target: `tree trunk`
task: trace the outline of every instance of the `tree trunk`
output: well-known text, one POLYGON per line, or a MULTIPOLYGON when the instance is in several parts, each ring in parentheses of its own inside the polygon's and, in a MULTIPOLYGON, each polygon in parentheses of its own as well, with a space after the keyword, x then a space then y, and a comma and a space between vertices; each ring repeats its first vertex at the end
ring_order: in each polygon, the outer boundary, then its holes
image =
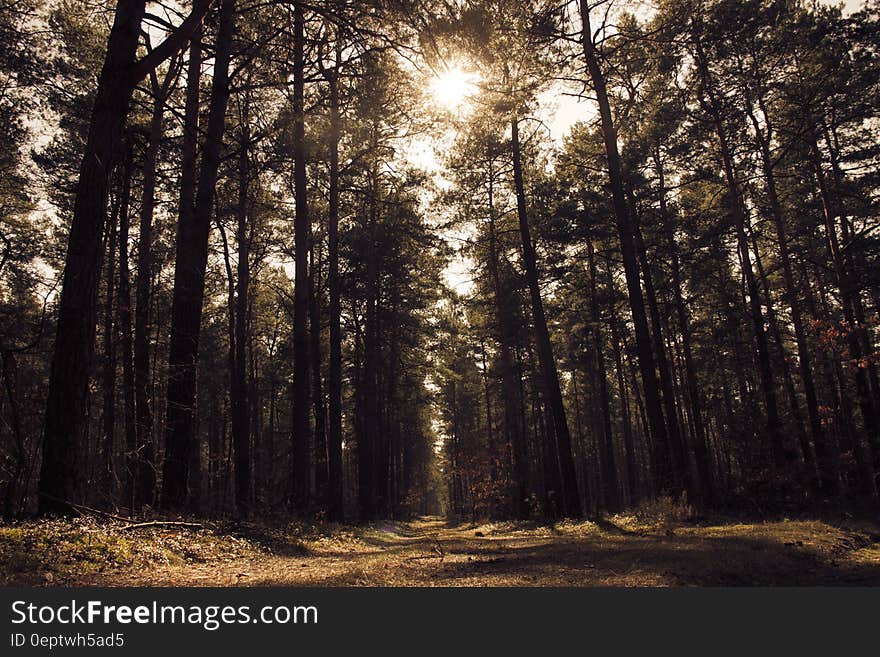
POLYGON ((180 27, 153 52, 135 65, 141 22, 145 12, 145 0, 118 0, 108 40, 106 54, 98 82, 85 149, 79 171, 59 305, 56 335, 48 386, 39 490, 40 495, 38 512, 43 513, 69 513, 71 508, 67 503, 78 499, 77 476, 80 465, 79 443, 87 421, 88 383, 94 347, 98 282, 100 277, 109 177, 115 162, 115 150, 121 138, 134 86, 149 70, 168 58, 199 23, 211 3, 207 0, 198 4, 180 27))
POLYGON ((111 221, 107 228, 109 235, 109 242, 107 251, 106 300, 104 322, 104 353, 105 357, 103 383, 103 414, 102 418, 103 428, 101 470, 99 479, 100 491, 103 497, 102 502, 110 503, 114 499, 113 488, 113 456, 115 440, 116 408, 117 345, 115 315, 116 254, 117 248, 117 222, 122 198, 118 198, 113 211, 111 221))
POLYGON ((209 234, 214 202, 217 173, 223 147, 222 142, 229 91, 229 66, 234 28, 235 0, 223 0, 220 9, 209 114, 194 206, 181 202, 176 245, 175 274, 169 352, 165 459, 163 472, 162 507, 169 509, 181 509, 187 502, 190 462, 196 440, 194 429, 198 351, 204 293, 209 234))
POLYGON ((328 384, 329 400, 328 471, 328 515, 331 520, 341 521, 344 515, 343 499, 342 442, 342 343, 340 299, 341 289, 339 270, 339 193, 340 181, 339 162, 340 120, 338 79, 342 53, 340 35, 336 33, 335 66, 329 82, 330 92, 330 130, 328 227, 329 349, 328 384))
POLYGON ((632 317, 635 329, 638 364, 644 390, 646 410, 653 446, 652 468, 656 486, 661 491, 670 486, 671 469, 668 440, 663 414, 648 323, 641 289, 631 220, 626 206, 621 164, 617 141, 617 131, 614 124, 607 92, 605 78, 599 65, 598 56, 592 38, 587 0, 581 0, 580 7, 582 25, 581 34, 583 50, 598 102, 612 194, 612 198, 632 317))
POLYGON ((492 281, 496 323, 499 335, 500 359, 502 380, 504 416, 504 432, 512 454, 514 478, 511 505, 511 510, 515 516, 521 518, 527 515, 526 501, 528 497, 528 465, 522 424, 520 423, 518 409, 519 390, 518 377, 512 355, 514 339, 511 328, 507 302, 502 285, 499 267, 499 254, 494 201, 494 159, 491 151, 488 155, 488 212, 489 250, 488 267, 492 281))
MULTIPOLYGON (((822 129, 829 153, 836 212, 840 220, 842 238, 849 248, 844 248, 842 253, 845 267, 851 273, 850 282, 852 286, 854 315, 857 322, 856 333, 862 344, 863 353, 867 356, 865 366, 873 395, 874 416, 880 411, 880 380, 873 356, 875 350, 871 333, 868 329, 862 297, 862 291, 865 286, 853 273, 856 265, 855 260, 863 267, 867 267, 864 256, 864 252, 855 241, 851 223, 848 219, 846 209, 846 199, 843 183, 844 174, 840 166, 839 142, 833 125, 829 128, 826 121, 822 121, 822 129)), ((870 437, 875 449, 875 461, 880 467, 880 435, 874 435, 870 437)))
POLYGON ((834 223, 834 207, 821 164, 821 160, 815 136, 811 136, 811 153, 813 157, 812 164, 819 188, 822 204, 825 233, 827 248, 833 264, 837 286, 840 292, 842 309, 847 326, 847 339, 852 363, 851 367, 855 370, 855 378, 860 410, 867 435, 867 442, 860 436, 855 436, 854 454, 858 465, 863 493, 874 500, 878 495, 878 491, 871 452, 870 443, 876 439, 879 428, 870 393, 870 386, 866 369, 863 364, 862 342, 857 334, 858 328, 853 308, 853 286, 841 250, 834 223))
POLYGON ((822 425, 814 379, 811 352, 808 344, 789 251, 786 225, 778 195, 770 148, 772 126, 763 101, 758 99, 767 127, 766 132, 762 129, 750 101, 747 105, 747 111, 752 123, 758 140, 764 181, 776 234, 780 263, 782 267, 786 301, 790 309, 798 354, 798 368, 804 392, 810 428, 820 479, 820 488, 827 495, 835 495, 839 488, 839 464, 835 456, 835 451, 829 444, 822 425))
POLYGON ((693 357, 690 320, 684 301, 680 259, 678 245, 675 238, 675 231, 666 200, 665 174, 658 146, 654 152, 654 162, 658 177, 660 213, 672 260, 672 289, 681 338, 688 398, 690 406, 693 430, 693 446, 700 480, 698 484, 702 495, 711 499, 715 496, 708 454, 708 438, 704 423, 702 403, 693 357))
POLYGON ((250 234, 248 222, 249 157, 249 99, 246 94, 242 102, 241 123, 241 139, 238 163, 238 191, 236 237, 238 255, 234 318, 234 342, 232 376, 230 391, 232 441, 234 448, 235 500, 237 513, 245 517, 249 515, 252 503, 250 425, 247 373, 248 317, 250 290, 250 234))
MULTIPOLYGON (((491 391, 485 345, 485 341, 481 336, 480 341, 481 373, 483 381, 483 389, 485 400, 487 455, 489 460, 489 475, 493 481, 497 480, 498 474, 498 461, 497 448, 494 435, 493 424, 493 415, 491 397, 491 391)), ((493 507, 490 511, 494 512, 494 495, 493 498, 493 507)))
POLYGON ((309 296, 310 346, 314 424, 315 462, 315 479, 316 499, 322 508, 326 508, 329 476, 326 424, 326 412, 324 404, 322 369, 322 334, 320 281, 318 279, 320 272, 320 265, 315 262, 315 241, 313 233, 310 239, 310 275, 309 296))
POLYGON ((142 197, 140 215, 134 324, 134 378, 136 419, 135 423, 137 458, 135 494, 131 502, 133 511, 154 504, 153 495, 156 483, 154 458, 152 401, 150 393, 150 306, 152 271, 152 227, 155 199, 157 158, 162 136, 164 108, 166 97, 175 76, 173 68, 168 71, 161 88, 153 72, 151 79, 154 101, 147 147, 143 166, 142 197))
POLYGON ((545 388, 553 419, 562 483, 562 510, 567 517, 580 517, 581 507, 570 437, 559 380, 540 292, 536 255, 529 229, 520 149, 518 120, 515 116, 511 121, 511 135, 513 168, 522 251, 531 301, 535 336, 545 388))
POLYGON ((746 285, 757 350, 757 361, 765 407, 767 435, 770 440, 774 463, 777 468, 782 467, 793 458, 791 452, 787 447, 781 431, 775 386, 759 290, 753 268, 749 248, 746 225, 747 217, 735 172, 732 152, 711 79, 706 60, 699 37, 695 29, 694 40, 696 51, 696 60, 700 76, 700 103, 709 114, 717 137, 721 160, 729 196, 730 208, 734 225, 743 274, 746 285))
POLYGON ((674 492, 686 490, 693 496, 697 493, 688 468, 689 454, 679 425, 671 370, 665 348, 659 306, 655 290, 652 271, 648 259, 635 198, 631 188, 627 186, 627 193, 629 197, 637 256, 641 267, 652 332, 652 337, 660 384, 661 398, 665 412, 667 433, 669 441, 671 472, 674 492))
POLYGON ((760 255, 757 237, 754 230, 749 226, 748 231, 754 253, 756 269, 767 309, 767 319, 770 335, 773 339, 779 353, 779 363, 777 369, 780 369, 784 388, 787 394, 800 450, 799 458, 803 460, 805 464, 815 469, 816 460, 813 451, 813 447, 808 438, 793 378, 786 353, 781 331, 773 304, 770 284, 760 255))
POLYGON ((295 256, 293 351, 294 365, 293 402, 293 502, 297 508, 304 509, 309 503, 311 481, 309 402, 309 347, 308 324, 309 288, 308 257, 310 228, 308 209, 304 137, 304 16, 302 3, 297 1, 293 7, 294 17, 293 105, 294 121, 293 148, 295 188, 295 221, 294 228, 295 256))
MULTIPOLYGON (((375 518, 377 497, 377 457, 379 437, 379 353, 378 306, 379 286, 377 270, 378 246, 376 242, 379 196, 378 161, 374 160, 370 174, 371 194, 367 230, 367 239, 365 295, 366 301, 363 369, 361 382, 362 394, 362 430, 358 445, 359 496, 362 520, 375 518)), ((376 144, 376 125, 372 129, 372 146, 376 144)))
POLYGON ((123 202, 121 206, 119 220, 119 263, 118 267, 119 281, 117 300, 117 329, 119 334, 123 374, 123 398, 125 443, 129 458, 129 487, 126 492, 126 500, 133 500, 137 498, 137 470, 140 457, 136 438, 135 417, 135 402, 132 339, 132 321, 129 264, 130 190, 132 171, 132 148, 129 143, 125 164, 125 179, 123 191, 123 202))
MULTIPOLYGON (((636 448, 632 428, 632 422, 621 350, 621 343, 618 326, 618 319, 615 309, 615 305, 613 301, 609 304, 610 312, 609 322, 611 331, 611 340, 621 404, 621 421, 626 461, 628 497, 631 505, 636 505, 640 500, 639 472, 636 454, 636 448)), ((613 300, 614 293, 613 278, 610 266, 606 267, 607 286, 613 300)))
POLYGON ((134 88, 129 81, 131 67, 135 60, 142 18, 145 11, 145 0, 119 0, 108 40, 106 56, 99 78, 85 149, 79 171, 59 306, 55 342, 48 386, 39 489, 39 513, 70 513, 70 507, 65 503, 78 500, 77 477, 82 463, 78 448, 87 420, 86 411, 90 370, 93 356, 98 282, 100 274, 109 179, 134 88))
POLYGON ((597 295, 597 273, 592 239, 587 243, 590 284, 590 308, 592 323, 592 331, 596 360, 596 379, 598 386, 601 406, 602 428, 601 454, 603 478, 604 505, 606 510, 613 512, 620 510, 618 467, 616 463, 611 417, 607 375, 601 329, 601 319, 597 295))
POLYGON ((2 369, 3 385, 9 405, 9 423, 14 442, 14 458, 15 464, 10 478, 6 483, 3 507, 3 520, 9 524, 15 515, 14 500, 17 493, 23 506, 27 493, 27 480, 22 487, 22 476, 24 472, 27 457, 25 449, 24 436, 22 429, 20 405, 16 394, 17 366, 14 351, 5 349, 0 354, 0 365, 2 369))

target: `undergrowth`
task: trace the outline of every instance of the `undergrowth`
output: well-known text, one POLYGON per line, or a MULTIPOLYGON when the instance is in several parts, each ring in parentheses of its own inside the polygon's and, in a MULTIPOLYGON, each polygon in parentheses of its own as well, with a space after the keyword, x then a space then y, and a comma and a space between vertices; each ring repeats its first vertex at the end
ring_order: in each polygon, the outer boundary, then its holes
POLYGON ((221 533, 211 527, 195 530, 184 530, 158 527, 127 532, 125 523, 99 521, 88 516, 75 519, 34 520, 0 527, 0 585, 23 584, 54 584, 89 573, 124 567, 148 567, 169 564, 176 565, 232 559, 254 551, 257 547, 254 542, 244 537, 221 533))

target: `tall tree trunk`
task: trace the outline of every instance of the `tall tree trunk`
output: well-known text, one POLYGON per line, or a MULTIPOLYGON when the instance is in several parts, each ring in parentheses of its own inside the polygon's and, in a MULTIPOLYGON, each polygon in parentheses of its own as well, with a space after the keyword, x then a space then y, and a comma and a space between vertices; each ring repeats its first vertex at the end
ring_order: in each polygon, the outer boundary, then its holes
POLYGON ((123 374, 123 398, 125 443, 129 458, 129 475, 126 499, 131 501, 137 497, 137 466, 140 457, 136 439, 135 416, 135 402, 132 339, 132 321, 129 264, 130 191, 133 162, 132 146, 129 144, 124 168, 126 181, 123 190, 123 203, 120 210, 119 223, 119 261, 118 270, 119 281, 117 299, 117 329, 119 334, 123 374))
POLYGON ((106 55, 100 75, 84 152, 79 171, 58 312, 57 327, 48 387, 39 488, 39 509, 40 513, 71 512, 68 503, 78 500, 77 477, 82 463, 78 448, 87 420, 86 411, 90 370, 93 356, 98 282, 100 275, 109 178, 115 159, 133 90, 130 80, 130 69, 135 60, 142 18, 145 11, 145 0, 119 0, 108 40, 106 55))
POLYGON ((154 459, 152 402, 150 392, 150 312, 152 272, 152 228, 155 199, 157 160, 162 134, 165 99, 176 76, 175 68, 171 67, 161 87, 152 71, 150 76, 154 102, 147 146, 143 167, 142 194, 139 229, 134 322, 134 355, 135 423, 137 459, 135 492, 131 503, 133 511, 152 504, 156 480, 154 459))
MULTIPOLYGON (((489 476, 492 482, 498 481, 500 474, 499 468, 500 460, 498 448, 495 437, 490 381, 487 356, 486 357, 485 339, 481 336, 480 341, 481 373, 483 381, 483 390, 485 402, 487 454, 489 462, 489 476)), ((497 511, 497 496, 493 490, 489 503, 489 511, 490 517, 494 517, 497 511)))
POLYGON ((394 319, 398 316, 398 311, 400 300, 397 288, 391 285, 388 314, 391 319, 388 323, 388 348, 387 355, 383 360, 386 366, 380 370, 384 374, 379 388, 385 387, 384 395, 380 395, 380 403, 384 401, 381 415, 377 464, 378 491, 379 499, 378 508, 384 517, 393 517, 393 492, 392 461, 394 432, 393 427, 398 412, 397 395, 399 352, 399 331, 394 319))
POLYGON ((488 215, 489 249, 488 264, 492 285, 495 319, 499 335, 499 346, 503 394, 504 420, 504 429, 506 440, 510 447, 513 463, 513 487, 511 505, 511 510, 516 517, 525 517, 527 513, 528 483, 528 465, 522 424, 520 423, 518 409, 519 389, 518 376, 512 353, 514 340, 512 333, 507 302, 501 280, 494 194, 494 157, 491 151, 487 155, 488 169, 488 215))
MULTIPOLYGON (((358 445, 359 496, 362 519, 373 519, 377 511, 377 458, 379 438, 379 361, 378 298, 379 294, 378 269, 377 220, 379 196, 378 160, 374 159, 370 174, 370 184, 371 192, 368 211, 365 295, 366 299, 362 381, 362 431, 358 445)), ((376 125, 372 129, 372 146, 376 145, 376 125)))
POLYGON ((308 258, 310 227, 308 208, 306 168, 304 138, 304 91, 305 87, 304 66, 304 15, 302 3, 298 1, 293 6, 294 41, 293 82, 293 110, 294 116, 293 149, 295 189, 295 221, 294 228, 295 256, 293 350, 294 368, 293 399, 293 501, 296 507, 304 509, 309 503, 311 481, 309 402, 309 348, 308 325, 309 287, 308 258))
POLYGON ((229 66, 234 28, 235 0, 222 0, 216 44, 209 114, 194 206, 189 206, 181 199, 176 246, 175 274, 169 350, 166 433, 166 443, 161 504, 165 508, 182 508, 187 502, 189 469, 197 438, 194 429, 198 351, 204 293, 210 226, 213 211, 217 173, 223 147, 222 143, 229 92, 229 66))
POLYGON ((809 347, 792 266, 785 220, 776 185, 776 180, 770 148, 773 128, 763 102, 759 97, 758 102, 763 114, 766 130, 762 129, 748 96, 747 111, 757 137, 761 158, 762 173, 776 234, 776 238, 785 289, 785 298, 790 310, 798 354, 798 368, 806 402, 810 430, 820 477, 820 487, 826 495, 835 495, 839 487, 839 467, 834 450, 829 444, 822 425, 814 379, 811 353, 809 347))
POLYGON ((109 242, 107 250, 106 299, 104 322, 104 353, 105 357, 103 383, 103 433, 99 483, 103 502, 109 503, 114 499, 113 490, 114 486, 113 457, 115 438, 116 416, 116 397, 117 353, 115 298, 117 235, 117 222, 122 198, 118 198, 113 211, 110 223, 107 227, 109 234, 109 242))
POLYGON ((693 496, 698 493, 690 476, 689 455, 680 427, 676 405, 676 400, 669 361, 665 350, 660 312, 651 269, 641 229, 641 224, 635 197, 630 185, 628 183, 626 191, 629 198, 635 239, 636 253, 641 267, 652 332, 652 337, 660 384, 661 396, 666 418, 666 425, 669 442, 673 486, 675 491, 686 490, 693 496))
POLYGON ((79 443, 87 421, 88 383, 94 347, 98 282, 100 277, 109 177, 115 162, 114 150, 120 142, 134 86, 152 68, 171 56, 199 23, 210 4, 209 0, 198 3, 184 23, 152 53, 135 65, 141 22, 145 12, 145 0, 118 0, 108 40, 106 54, 99 78, 85 147, 79 171, 59 305, 56 332, 47 396, 38 502, 40 513, 70 513, 69 502, 77 499, 77 475, 80 465, 79 443))
POLYGON ((683 297, 683 285, 678 245, 675 238, 675 231, 666 198, 665 174, 659 147, 655 148, 653 158, 658 177, 660 214, 663 222, 663 229, 671 255, 672 289, 681 338, 688 398, 690 406, 693 432, 693 447, 698 471, 700 492, 706 497, 713 498, 714 490, 708 454, 708 438, 704 423, 702 403, 693 357, 690 320, 683 297))
MULTIPOLYGON (((263 376, 260 355, 255 348, 255 341, 253 325, 254 307, 253 300, 254 292, 249 295, 247 322, 247 353, 248 359, 247 387, 246 394, 248 402, 248 411, 250 419, 251 483, 249 488, 251 503, 258 504, 257 482, 261 477, 262 468, 263 420, 263 401, 259 384, 263 376)), ((249 242, 253 244, 254 230, 253 223, 250 231, 249 242)))
POLYGON ((871 398, 869 379, 862 362, 865 355, 862 350, 862 342, 857 334, 858 326, 853 308, 854 288, 842 254, 834 223, 835 210, 825 175, 821 165, 821 159, 816 138, 811 134, 810 143, 813 170, 818 184, 822 204, 826 243, 832 262, 837 286, 840 292, 842 309, 847 327, 847 341, 854 370, 859 406, 867 435, 867 442, 860 436, 855 436, 854 454, 858 465, 863 493, 872 499, 878 497, 878 491, 870 445, 876 438, 880 429, 871 398))
POLYGON ((766 414, 766 429, 771 445, 775 467, 781 467, 791 460, 792 454, 786 445, 781 431, 775 386, 759 290, 753 268, 749 248, 746 225, 747 218, 734 167, 733 155, 700 39, 695 28, 693 37, 696 50, 696 61, 700 77, 700 103, 710 116, 717 138, 737 241, 743 274, 746 285, 757 350, 757 361, 766 414))
MULTIPOLYGON (((636 453, 636 447, 632 429, 632 421, 626 385, 617 315, 613 301, 609 305, 610 315, 609 319, 612 349, 615 362, 616 376, 621 402, 621 419, 627 474, 627 484, 629 504, 636 505, 640 500, 639 471, 636 453)), ((613 300, 614 294, 613 276, 610 265, 606 265, 605 271, 607 286, 613 300)))
MULTIPOLYGON (((833 124, 829 127, 823 120, 823 130, 829 153, 836 213, 840 220, 842 240, 850 247, 842 250, 843 267, 849 274, 849 281, 851 288, 853 311, 856 323, 853 327, 865 357, 863 363, 870 385, 874 418, 880 413, 880 379, 874 357, 876 353, 871 333, 868 329, 862 297, 863 285, 855 271, 855 260, 866 266, 863 250, 858 248, 850 221, 848 220, 843 185, 844 174, 840 165, 840 149, 836 131, 833 124)), ((868 434, 869 448, 873 448, 874 468, 880 468, 880 432, 876 431, 868 434)))
POLYGON ((562 482, 562 510, 569 517, 580 517, 581 507, 570 437, 557 370, 540 291, 536 254, 531 238, 528 222, 519 138, 518 118, 511 119, 511 134, 514 181, 523 258, 531 300, 535 338, 548 401, 552 415, 562 482))
MULTIPOLYGON (((875 350, 871 333, 868 329, 862 295, 864 285, 855 272, 856 261, 864 267, 866 266, 863 250, 854 243, 856 239, 846 212, 846 196, 843 188, 844 174, 840 165, 840 149, 835 128, 822 121, 822 130, 829 154, 836 212, 840 221, 842 239, 850 247, 843 249, 844 266, 850 273, 854 316, 857 322, 856 333, 862 344, 862 348, 866 358, 864 363, 872 391, 875 416, 880 410, 880 380, 873 356, 875 350)), ((870 436, 875 452, 875 462, 880 467, 880 435, 870 436)))
MULTIPOLYGON (((20 405, 16 394, 17 368, 14 350, 4 349, 0 355, 0 365, 2 369, 3 385, 9 405, 9 423, 14 442, 14 464, 10 479, 6 483, 3 506, 3 520, 8 523, 12 520, 15 514, 14 501, 17 493, 23 506, 27 493, 27 480, 22 487, 22 477, 24 473, 27 457, 25 449, 24 435, 22 429, 20 405)), ((108 447, 105 442, 104 450, 108 447)), ((21 514, 21 508, 17 513, 21 514)))
POLYGON ((596 460, 589 458, 587 453, 589 449, 583 426, 583 404, 581 400, 581 392, 578 381, 580 372, 574 354, 570 352, 569 357, 572 367, 570 372, 571 380, 571 393, 574 409, 574 419, 575 425, 573 446, 576 463, 580 466, 580 475, 579 482, 584 514, 590 516, 596 513, 599 506, 596 499, 602 496, 595 481, 595 468, 591 467, 596 460))
POLYGON ((232 441, 234 447, 235 501, 238 513, 246 517, 250 512, 252 504, 250 424, 247 373, 248 317, 250 293, 250 231, 248 219, 249 207, 249 198, 248 194, 250 173, 249 160, 250 133, 249 128, 249 99, 246 94, 242 102, 241 123, 241 141, 238 162, 238 191, 236 237, 238 252, 236 287, 234 314, 234 353, 230 391, 232 441))
POLYGON ((310 276, 309 295, 310 347, 312 383, 312 397, 314 420, 315 468, 315 479, 316 499, 322 508, 326 508, 329 478, 326 424, 326 411, 324 403, 322 368, 322 326, 321 315, 320 266, 315 260, 316 247, 313 233, 310 239, 310 276))
POLYGON ((615 216, 628 293, 630 308, 635 329, 638 364, 644 390, 646 412, 653 445, 652 467, 655 484, 660 491, 670 487, 671 467, 669 460, 669 442, 665 426, 648 322, 641 290, 635 248, 633 227, 627 208, 617 136, 607 92, 606 81, 600 66, 590 27, 589 6, 587 0, 581 0, 580 7, 582 25, 581 34, 582 46, 588 69, 597 97, 600 114, 615 216))
POLYGON ((342 343, 340 298, 341 290, 339 270, 339 192, 340 182, 339 159, 339 145, 341 129, 339 101, 339 72, 342 55, 342 43, 337 32, 335 50, 335 66, 329 80, 330 114, 328 238, 329 338, 328 390, 329 394, 328 471, 328 515, 331 520, 341 521, 344 515, 343 497, 342 446, 342 343))
POLYGON ((600 395, 602 439, 600 443, 604 490, 604 505, 606 510, 615 512, 620 509, 618 468, 616 464, 606 367, 601 328, 601 319, 597 294, 597 271, 592 240, 590 238, 587 245, 590 282, 590 308, 592 323, 592 335, 594 344, 596 361, 596 379, 600 395))
POLYGON ((779 353, 779 364, 777 369, 780 369, 784 388, 788 397, 795 431, 798 439, 797 444, 800 449, 799 457, 803 460, 805 464, 813 468, 816 476, 815 467, 816 460, 813 450, 813 446, 808 439, 796 389, 786 353, 781 331, 773 304, 770 283, 764 268, 755 231, 749 225, 748 229, 754 256, 754 260, 765 301, 769 331, 779 353))

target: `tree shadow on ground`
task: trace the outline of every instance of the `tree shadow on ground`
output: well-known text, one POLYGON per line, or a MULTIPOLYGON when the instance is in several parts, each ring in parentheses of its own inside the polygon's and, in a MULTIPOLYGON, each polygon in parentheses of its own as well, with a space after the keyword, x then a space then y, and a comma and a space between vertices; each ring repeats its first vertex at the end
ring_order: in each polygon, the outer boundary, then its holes
POLYGON ((450 528, 443 519, 422 519, 407 523, 380 523, 364 527, 327 527, 309 532, 291 526, 266 530, 239 527, 256 547, 215 561, 157 564, 149 568, 114 568, 71 576, 64 582, 76 585, 222 586, 227 585, 352 586, 880 586, 880 547, 875 524, 842 527, 818 520, 718 523, 704 526, 608 527, 593 522, 563 523, 555 527, 528 528, 521 523, 496 523, 482 526, 460 525, 450 528))
MULTIPOLYGON (((658 586, 880 586, 880 562, 858 562, 846 558, 847 553, 871 546, 870 541, 830 554, 817 552, 801 541, 788 544, 774 539, 750 537, 656 536, 636 535, 629 533, 573 539, 555 538, 520 541, 508 538, 448 539, 441 542, 443 553, 433 557, 428 551, 434 541, 427 538, 389 546, 382 557, 397 570, 395 574, 417 584, 448 585, 658 586), (402 555, 420 544, 427 554, 400 560, 402 555)), ((325 578, 319 576, 314 585, 352 585, 347 575, 325 578)), ((366 577, 366 583, 382 585, 384 577, 366 577)))
POLYGON ((477 560, 459 563, 447 563, 438 569, 435 578, 450 581, 477 576, 489 572, 496 576, 517 577, 521 575, 533 575, 540 579, 557 579, 571 584, 612 582, 631 579, 637 586, 641 578, 648 582, 658 575, 672 585, 697 586, 739 586, 880 585, 880 564, 863 564, 828 561, 806 548, 781 544, 768 540, 748 538, 703 538, 681 537, 675 538, 618 541, 610 539, 564 544, 550 544, 494 551, 505 555, 495 560, 477 560))

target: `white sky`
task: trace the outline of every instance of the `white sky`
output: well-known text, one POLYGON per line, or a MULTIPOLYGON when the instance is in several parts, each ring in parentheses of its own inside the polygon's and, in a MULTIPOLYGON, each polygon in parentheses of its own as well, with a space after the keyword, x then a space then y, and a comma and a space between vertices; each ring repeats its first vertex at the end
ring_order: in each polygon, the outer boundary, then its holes
MULTIPOLYGON (((591 100, 577 97, 560 84, 538 96, 538 116, 545 124, 553 141, 559 145, 575 123, 590 120, 595 114, 596 110, 591 100)), ((434 175, 435 183, 441 186, 448 183, 443 176, 442 164, 438 164, 437 143, 427 138, 409 144, 405 156, 407 160, 434 175)), ((467 294, 472 290, 473 284, 471 273, 472 261, 457 253, 450 261, 444 271, 444 277, 448 285, 461 294, 467 294)), ((467 99, 460 88, 460 81, 455 75, 450 83, 432 82, 432 90, 439 104, 455 111, 463 101, 466 105, 467 99)), ((862 0, 820 0, 824 5, 843 5, 845 14, 861 9, 862 0)), ((448 239, 456 248, 465 234, 459 233, 446 235, 448 239)), ((447 139, 451 140, 454 136, 454 131, 450 130, 447 139)), ((441 151, 446 144, 440 144, 441 151)))
MULTIPOLYGON (((554 90, 544 94, 540 100, 542 118, 549 126, 552 138, 559 143, 577 121, 589 120, 595 111, 592 105, 591 101, 567 95, 563 95, 554 90)), ((842 4, 844 8, 844 13, 851 13, 861 8, 864 0, 819 0, 823 4, 832 6, 842 4)))

